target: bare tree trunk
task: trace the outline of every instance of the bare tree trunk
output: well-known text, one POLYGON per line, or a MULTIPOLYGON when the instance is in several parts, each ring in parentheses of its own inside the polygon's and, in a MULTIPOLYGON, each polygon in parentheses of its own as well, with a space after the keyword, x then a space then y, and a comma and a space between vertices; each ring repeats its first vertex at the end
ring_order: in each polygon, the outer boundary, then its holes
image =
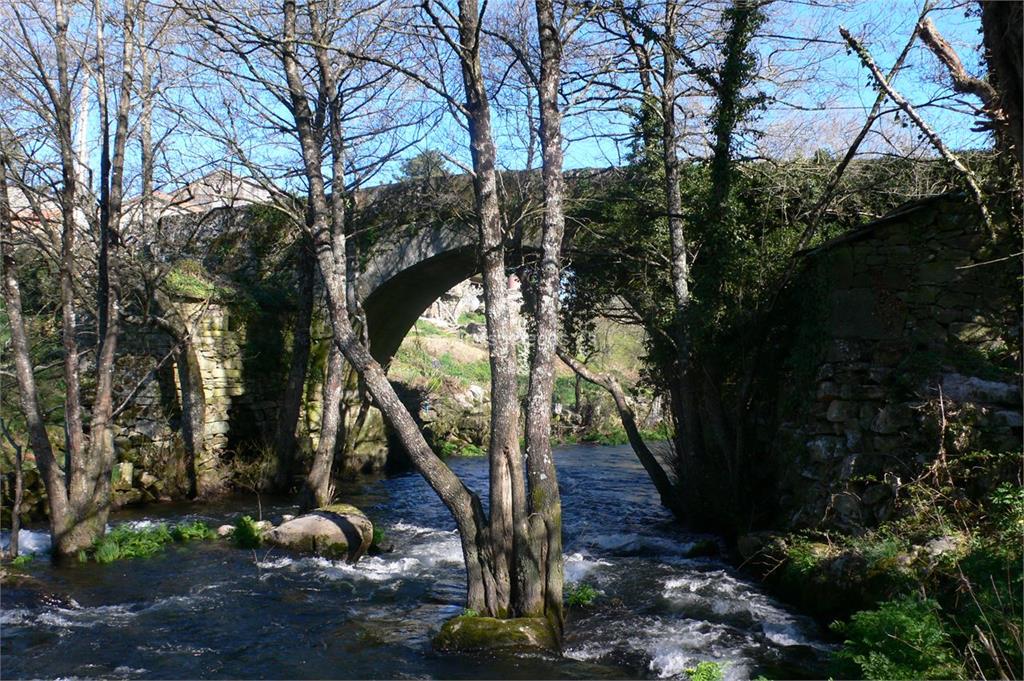
POLYGON ((139 123, 141 180, 141 197, 140 195, 143 234, 155 235, 156 223, 153 200, 155 160, 152 135, 154 104, 153 79, 153 67, 146 41, 146 15, 149 6, 147 0, 139 0, 139 58, 141 65, 141 79, 139 93, 141 108, 139 123))
POLYGON ((697 404, 697 380, 693 375, 689 334, 686 323, 686 311, 690 303, 690 257, 685 227, 680 186, 680 168, 677 149, 676 100, 677 75, 675 46, 677 16, 679 9, 676 0, 666 0, 664 29, 661 41, 662 61, 662 84, 661 99, 662 121, 662 150, 665 173, 665 193, 669 227, 671 259, 670 271, 676 318, 673 327, 673 340, 676 346, 675 381, 678 385, 674 390, 675 400, 679 407, 675 442, 680 455, 680 464, 688 469, 684 474, 692 474, 697 462, 704 459, 703 436, 697 404))
POLYGON ((69 500, 75 509, 78 549, 91 544, 104 533, 111 502, 111 474, 116 456, 113 434, 113 382, 117 343, 120 329, 119 285, 112 266, 118 244, 122 206, 124 165, 133 89, 134 28, 135 10, 127 1, 123 5, 123 33, 119 95, 112 153, 108 138, 106 85, 102 59, 105 47, 102 38, 101 22, 97 22, 97 47, 100 58, 97 89, 100 99, 102 130, 98 298, 99 321, 96 366, 96 392, 91 411, 87 460, 73 469, 69 500))
POLYGON ((8 160, 5 149, 0 148, 0 251, 3 267, 3 294, 10 328, 12 348, 20 406, 26 421, 30 446, 33 452, 47 491, 51 532, 55 542, 67 534, 70 522, 70 510, 68 506, 65 478, 54 455, 41 410, 23 315, 17 267, 15 258, 12 228, 12 216, 7 187, 8 160))
MULTIPOLYGON (((331 193, 333 205, 328 202, 322 170, 322 157, 295 47, 296 43, 296 0, 283 0, 283 37, 280 52, 288 87, 289 101, 300 143, 305 174, 309 187, 309 203, 313 218, 310 230, 314 240, 314 247, 325 283, 335 343, 349 363, 364 378, 367 388, 394 432, 408 451, 413 464, 453 515, 459 530, 467 573, 467 606, 482 613, 498 614, 497 592, 489 568, 484 513, 479 500, 429 447, 414 420, 398 397, 382 369, 356 335, 349 318, 345 297, 346 285, 345 234, 335 227, 342 225, 344 197, 336 192, 331 193)), ((323 46, 317 49, 323 99, 329 101, 336 97, 336 84, 328 82, 331 78, 330 61, 323 46)), ((333 179, 340 182, 339 172, 343 169, 343 151, 332 131, 331 147, 333 179)), ((331 125, 340 126, 340 121, 334 120, 331 125)))
POLYGON ((294 462, 294 453, 297 445, 295 433, 303 398, 311 345, 310 329, 314 305, 315 261, 308 239, 302 238, 297 245, 299 252, 296 266, 298 306, 294 328, 290 368, 277 415, 274 445, 278 467, 275 482, 278 488, 287 489, 294 462))
POLYGON ((328 504, 332 501, 333 488, 331 478, 341 414, 340 406, 345 386, 345 371, 344 358, 337 346, 332 345, 329 355, 328 367, 323 388, 323 400, 319 439, 312 464, 299 497, 299 509, 301 514, 328 504))
MULTIPOLYGON (((19 537, 21 521, 20 515, 23 498, 23 447, 10 433, 6 423, 0 418, 0 429, 14 452, 13 470, 14 478, 14 484, 11 515, 11 534, 6 556, 9 559, 17 558, 19 554, 19 537)), ((3 181, 2 172, 0 170, 0 181, 3 181)))
MULTIPOLYGON (((55 0, 55 55, 58 79, 57 90, 52 93, 53 112, 60 150, 62 173, 61 203, 62 221, 60 279, 62 318, 62 341, 64 357, 66 456, 65 472, 68 494, 77 499, 84 495, 75 489, 79 482, 84 480, 83 472, 84 438, 79 379, 79 356, 77 338, 77 314, 74 286, 76 255, 76 217, 79 183, 76 170, 71 131, 71 92, 68 73, 67 36, 68 23, 63 0, 55 0)), ((68 535, 74 522, 64 519, 65 529, 59 535, 55 534, 55 557, 66 557, 75 554, 82 547, 68 535)))
POLYGON ((603 388, 611 394, 631 446, 659 493, 662 505, 670 509, 676 516, 681 515, 681 507, 677 499, 677 493, 670 479, 660 463, 644 441, 636 422, 635 412, 629 400, 618 381, 609 374, 598 374, 560 348, 557 355, 574 371, 577 376, 603 388))
POLYGON ((19 537, 21 521, 20 515, 23 499, 23 451, 21 445, 14 445, 14 491, 11 514, 11 536, 8 549, 8 557, 12 559, 17 557, 19 553, 19 537))
POLYGON ((525 527, 524 520, 515 516, 526 508, 525 481, 519 444, 519 406, 514 321, 505 266, 505 242, 497 191, 496 152, 491 125, 489 104, 480 54, 480 24, 479 7, 475 0, 459 0, 459 51, 466 101, 465 107, 468 124, 474 181, 475 207, 480 227, 480 250, 483 274, 485 310, 491 373, 491 405, 489 456, 490 468, 490 510, 489 539, 496 604, 487 611, 503 617, 509 612, 516 531, 525 527))
POLYGON ((994 0, 980 0, 981 18, 986 60, 990 77, 998 94, 999 107, 1004 113, 1007 123, 1006 136, 1001 140, 1003 148, 1011 151, 1018 165, 1018 171, 1024 173, 1024 73, 1024 8, 1021 2, 998 2, 994 0))
POLYGON ((560 94, 562 45, 552 0, 535 0, 541 59, 538 88, 544 205, 541 258, 536 298, 536 336, 527 399, 526 434, 526 451, 529 492, 528 541, 525 548, 529 560, 519 560, 519 597, 516 606, 518 614, 529 616, 545 615, 560 629, 564 620, 562 592, 563 578, 561 503, 550 440, 555 355, 559 332, 559 296, 561 269, 561 251, 565 228, 562 135, 558 98, 560 94))

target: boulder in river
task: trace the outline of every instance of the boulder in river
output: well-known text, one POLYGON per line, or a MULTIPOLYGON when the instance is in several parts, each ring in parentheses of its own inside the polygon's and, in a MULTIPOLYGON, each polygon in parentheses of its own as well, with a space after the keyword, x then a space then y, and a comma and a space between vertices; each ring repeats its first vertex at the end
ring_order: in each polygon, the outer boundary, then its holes
POLYGON ((462 615, 447 621, 433 641, 434 647, 440 651, 454 652, 535 649, 543 649, 553 652, 559 651, 557 637, 550 623, 544 617, 503 619, 466 615, 462 615))
POLYGON ((262 537, 266 544, 302 553, 311 553, 331 558, 344 558, 350 563, 355 563, 370 547, 373 537, 373 525, 362 511, 348 504, 333 504, 316 510, 308 514, 299 516, 265 532, 262 537))

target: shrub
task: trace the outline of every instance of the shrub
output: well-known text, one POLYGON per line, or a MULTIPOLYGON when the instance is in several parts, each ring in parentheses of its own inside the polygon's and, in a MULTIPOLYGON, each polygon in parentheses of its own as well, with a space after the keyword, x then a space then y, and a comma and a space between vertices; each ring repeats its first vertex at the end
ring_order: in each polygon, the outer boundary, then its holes
POLYGON ((235 529, 231 536, 232 541, 240 548, 252 549, 259 548, 262 542, 261 533, 251 516, 245 515, 238 520, 235 525, 235 529))
POLYGON ((877 609, 861 611, 853 615, 848 623, 835 622, 831 627, 845 638, 844 647, 836 653, 836 660, 852 678, 881 679, 938 679, 959 678, 964 675, 948 636, 937 614, 938 603, 910 595, 883 603, 877 609))
POLYGON ((594 602, 598 595, 598 591, 590 585, 585 583, 569 583, 565 590, 565 597, 567 604, 571 607, 584 607, 589 606, 594 602))
POLYGON ((31 563, 34 559, 34 554, 21 554, 12 559, 11 565, 15 567, 23 567, 31 563))
POLYGON ((466 617, 479 617, 479 612, 471 608, 467 608, 462 611, 461 616, 466 617))
POLYGON ((724 669, 722 664, 711 661, 703 661, 698 663, 694 668, 683 669, 691 681, 721 681, 724 676, 724 669))

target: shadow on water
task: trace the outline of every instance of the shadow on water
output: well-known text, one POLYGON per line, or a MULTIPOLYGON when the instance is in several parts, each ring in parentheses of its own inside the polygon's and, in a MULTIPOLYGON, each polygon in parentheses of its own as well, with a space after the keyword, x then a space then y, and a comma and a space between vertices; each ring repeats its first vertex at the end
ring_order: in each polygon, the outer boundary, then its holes
MULTIPOLYGON (((461 612, 464 589, 461 550, 452 520, 420 477, 409 474, 344 486, 341 499, 365 509, 396 549, 388 554, 363 558, 357 565, 266 550, 245 551, 218 540, 174 545, 153 558, 56 570, 40 559, 32 564, 35 586, 4 587, 0 639, 4 677, 233 678, 677 678, 702 659, 726 662, 726 679, 750 678, 762 673, 792 677, 819 675, 826 649, 812 621, 787 611, 719 560, 686 558, 688 548, 701 539, 674 524, 627 447, 564 447, 556 451, 565 507, 566 581, 588 583, 600 592, 593 607, 571 611, 563 655, 450 655, 433 652, 429 640, 445 619, 461 612)), ((237 498, 206 505, 168 505, 119 514, 112 522, 141 524, 199 518, 216 526, 256 510, 254 500, 237 498)), ((487 484, 485 459, 451 459, 451 466, 476 490, 487 484)), ((294 511, 286 499, 263 500, 267 518, 294 511)), ((45 551, 45 534, 28 531, 22 537, 29 550, 45 551)))

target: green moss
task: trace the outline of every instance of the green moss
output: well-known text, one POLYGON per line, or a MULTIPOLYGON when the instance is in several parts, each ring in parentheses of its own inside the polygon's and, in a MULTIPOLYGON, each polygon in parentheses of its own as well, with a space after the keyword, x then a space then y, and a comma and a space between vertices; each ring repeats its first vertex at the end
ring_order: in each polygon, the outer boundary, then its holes
POLYGON ((341 503, 335 503, 316 509, 321 511, 343 515, 352 515, 365 516, 365 513, 353 505, 341 503))
POLYGON ((167 273, 163 281, 164 288, 171 294, 187 298, 199 300, 228 298, 233 294, 231 290, 216 283, 198 260, 184 259, 176 262, 167 273))
POLYGON ((544 618, 525 618, 503 619, 464 614, 447 621, 433 641, 435 648, 445 651, 462 652, 509 649, 513 650, 542 648, 553 651, 558 651, 557 637, 549 622, 544 618))

